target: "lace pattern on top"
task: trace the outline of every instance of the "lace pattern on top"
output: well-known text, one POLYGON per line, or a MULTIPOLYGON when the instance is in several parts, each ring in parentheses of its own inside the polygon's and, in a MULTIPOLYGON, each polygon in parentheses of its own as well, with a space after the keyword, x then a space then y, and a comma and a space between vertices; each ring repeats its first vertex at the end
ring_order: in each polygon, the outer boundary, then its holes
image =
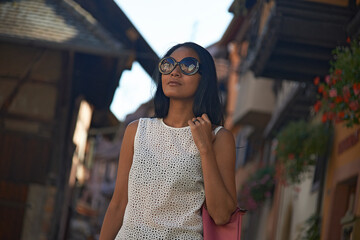
POLYGON ((205 198, 203 178, 200 155, 192 137, 190 127, 174 128, 166 125, 161 119, 153 118, 139 119, 137 131, 135 136, 133 162, 129 173, 128 194, 128 203, 125 212, 122 226, 115 239, 187 239, 191 240, 202 239, 202 221, 200 210, 205 198))

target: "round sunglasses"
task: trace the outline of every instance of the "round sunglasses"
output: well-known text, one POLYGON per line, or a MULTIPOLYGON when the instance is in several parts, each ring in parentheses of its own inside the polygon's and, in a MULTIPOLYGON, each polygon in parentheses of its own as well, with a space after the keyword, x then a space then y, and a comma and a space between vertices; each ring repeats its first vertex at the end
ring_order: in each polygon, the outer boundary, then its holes
POLYGON ((161 59, 159 63, 159 70, 161 74, 167 75, 171 73, 176 67, 178 65, 179 65, 181 72, 186 75, 193 75, 199 71, 200 65, 199 61, 196 59, 192 57, 187 57, 178 62, 173 58, 171 57, 166 57, 162 59, 161 59))

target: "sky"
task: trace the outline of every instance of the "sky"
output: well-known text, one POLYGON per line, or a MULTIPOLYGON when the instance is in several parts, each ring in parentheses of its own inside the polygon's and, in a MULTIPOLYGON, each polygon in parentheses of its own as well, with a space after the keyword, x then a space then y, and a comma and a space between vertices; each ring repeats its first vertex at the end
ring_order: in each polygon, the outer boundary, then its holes
MULTIPOLYGON (((174 45, 188 41, 193 41, 204 47, 206 47, 220 40, 231 20, 233 16, 228 10, 234 0, 180 0, 176 1, 164 0, 115 0, 139 32, 153 49, 160 58, 174 45)), ((110 108, 114 115, 121 121, 125 120, 126 115, 135 111, 142 103, 146 102, 152 98, 155 91, 156 87, 150 77, 136 61, 130 70, 124 71, 120 79, 119 86, 116 91, 110 108)))

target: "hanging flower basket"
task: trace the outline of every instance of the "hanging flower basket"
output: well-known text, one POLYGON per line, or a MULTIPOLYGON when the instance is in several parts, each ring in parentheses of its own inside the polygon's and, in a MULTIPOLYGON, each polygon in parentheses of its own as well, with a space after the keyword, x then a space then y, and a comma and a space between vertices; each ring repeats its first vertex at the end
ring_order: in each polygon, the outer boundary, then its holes
POLYGON ((311 124, 304 121, 299 121, 295 122, 291 122, 286 126, 283 129, 277 136, 278 144, 275 151, 278 161, 276 171, 276 179, 284 184, 291 184, 300 183, 304 177, 304 173, 308 172, 316 163, 317 159, 317 156, 321 156, 325 154, 328 146, 328 142, 330 138, 331 131, 323 124, 311 124))
POLYGON ((272 166, 267 166, 256 171, 243 186, 239 196, 240 202, 239 206, 243 206, 249 211, 257 209, 266 199, 272 196, 274 188, 274 175, 275 171, 272 166))
POLYGON ((360 124, 360 41, 352 41, 349 47, 338 47, 333 51, 334 61, 331 62, 330 74, 322 79, 319 77, 314 78, 314 84, 318 86, 319 99, 314 106, 314 112, 322 112, 322 121, 325 122, 329 121, 344 122, 347 127, 360 124))

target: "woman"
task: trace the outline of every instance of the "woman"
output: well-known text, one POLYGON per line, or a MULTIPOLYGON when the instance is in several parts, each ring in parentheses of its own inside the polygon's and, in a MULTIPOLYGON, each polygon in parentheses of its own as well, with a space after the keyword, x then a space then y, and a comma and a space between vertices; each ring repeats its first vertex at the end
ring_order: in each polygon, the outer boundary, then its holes
POLYGON ((194 43, 189 42, 173 46, 160 62, 156 78, 158 85, 154 100, 155 106, 155 118, 141 119, 129 124, 125 132, 120 154, 117 179, 114 193, 105 216, 100 236, 100 240, 115 239, 202 239, 202 227, 201 208, 204 203, 210 215, 217 225, 226 224, 236 207, 236 199, 234 175, 235 155, 235 146, 232 134, 220 126, 223 120, 217 87, 217 80, 214 62, 207 50, 194 43))

